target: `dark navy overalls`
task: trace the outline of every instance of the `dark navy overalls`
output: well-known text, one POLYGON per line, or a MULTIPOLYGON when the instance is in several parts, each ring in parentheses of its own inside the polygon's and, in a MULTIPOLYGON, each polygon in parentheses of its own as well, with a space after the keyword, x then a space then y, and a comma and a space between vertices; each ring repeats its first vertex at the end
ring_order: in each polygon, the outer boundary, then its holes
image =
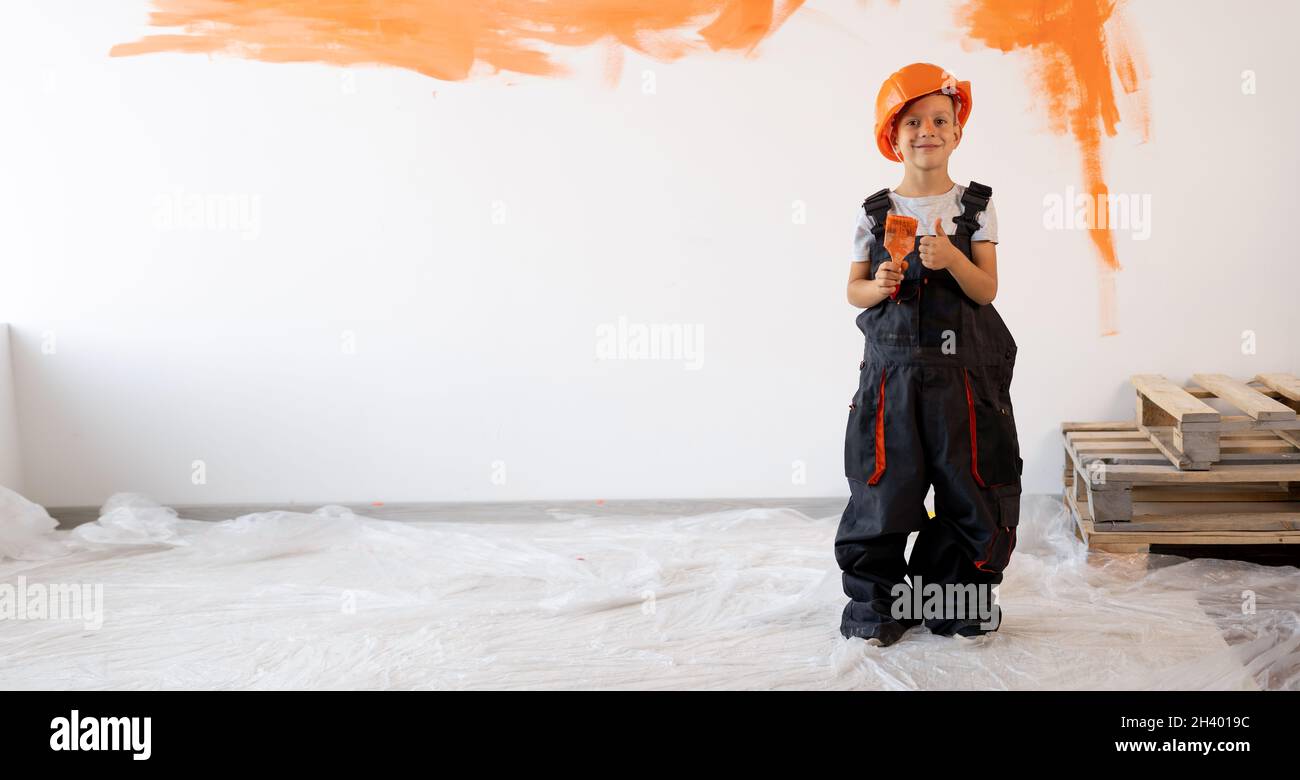
MULTIPOLYGON (((842 614, 841 633, 845 636, 876 637, 890 617, 893 586, 920 575, 922 584, 999 584, 1016 542, 1023 468, 1009 390, 1018 346, 992 304, 978 305, 965 294, 949 271, 925 269, 914 247, 896 299, 887 298, 860 313, 856 323, 866 338, 858 389, 850 405, 845 442, 845 471, 851 493, 835 537, 835 551, 849 600, 842 614), (935 518, 930 518, 923 502, 931 485, 935 486, 935 518), (909 532, 920 531, 909 561, 903 558, 909 532)), ((972 181, 962 197, 963 212, 949 241, 971 258, 971 237, 993 191, 972 181)), ((862 206, 874 221, 870 258, 872 279, 889 254, 884 245, 884 223, 891 205, 888 188, 869 196, 862 206)), ((924 621, 933 633, 949 635, 965 623, 945 618, 924 621)))

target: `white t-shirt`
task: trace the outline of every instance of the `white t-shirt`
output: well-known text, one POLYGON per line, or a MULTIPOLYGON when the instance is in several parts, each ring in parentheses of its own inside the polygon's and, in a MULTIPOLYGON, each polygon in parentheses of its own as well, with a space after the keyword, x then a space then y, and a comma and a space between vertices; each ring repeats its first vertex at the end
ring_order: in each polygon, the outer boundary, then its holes
MULTIPOLYGON (((956 184, 945 194, 917 197, 902 197, 890 190, 891 207, 888 213, 914 217, 918 220, 917 236, 934 236, 933 224, 936 218, 942 217, 944 230, 949 236, 956 232, 955 218, 961 215, 963 211, 961 200, 967 187, 956 184)), ((857 221, 855 230, 853 262, 861 262, 869 260, 870 245, 875 241, 872 231, 874 221, 859 204, 857 211, 857 221)), ((978 216, 979 228, 972 234, 972 241, 990 241, 998 244, 996 215, 992 197, 986 207, 978 216)))

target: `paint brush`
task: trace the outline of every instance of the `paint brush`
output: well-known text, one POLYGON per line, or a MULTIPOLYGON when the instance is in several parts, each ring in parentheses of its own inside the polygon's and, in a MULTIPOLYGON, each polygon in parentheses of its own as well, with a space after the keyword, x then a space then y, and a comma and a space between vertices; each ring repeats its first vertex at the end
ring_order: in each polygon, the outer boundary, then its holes
MULTIPOLYGON (((892 214, 886 216, 885 229, 885 247, 894 263, 899 264, 902 272, 906 271, 908 264, 904 257, 911 252, 915 245, 915 239, 918 222, 916 218, 892 214)), ((896 299, 901 286, 901 281, 891 295, 891 299, 896 299)))

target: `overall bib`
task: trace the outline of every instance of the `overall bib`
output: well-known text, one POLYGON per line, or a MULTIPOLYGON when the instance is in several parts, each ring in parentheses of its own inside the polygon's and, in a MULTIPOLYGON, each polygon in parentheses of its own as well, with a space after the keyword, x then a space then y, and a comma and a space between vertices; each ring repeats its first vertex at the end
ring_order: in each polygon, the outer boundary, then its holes
MULTIPOLYGON (((834 543, 848 602, 843 610, 841 632, 844 636, 871 637, 902 630, 922 620, 895 621, 891 614, 894 586, 904 584, 907 599, 912 597, 905 575, 929 584, 999 584, 1016 543, 1023 467, 1009 391, 1018 346, 992 304, 979 305, 967 297, 948 270, 925 269, 914 247, 896 299, 888 298, 861 312, 856 321, 866 340, 859 385, 850 406, 843 457, 852 498, 843 512, 834 543), (931 485, 935 491, 935 517, 930 519, 923 502, 931 485), (909 532, 919 531, 910 560, 903 558, 909 532)), ((973 181, 964 193, 956 230, 948 239, 970 259, 971 237, 993 191, 973 181)), ((889 254, 884 245, 884 222, 891 205, 887 188, 869 197, 862 206, 874 220, 870 258, 872 279, 889 254)), ((947 636, 980 620, 948 616, 923 621, 932 632, 947 636)))

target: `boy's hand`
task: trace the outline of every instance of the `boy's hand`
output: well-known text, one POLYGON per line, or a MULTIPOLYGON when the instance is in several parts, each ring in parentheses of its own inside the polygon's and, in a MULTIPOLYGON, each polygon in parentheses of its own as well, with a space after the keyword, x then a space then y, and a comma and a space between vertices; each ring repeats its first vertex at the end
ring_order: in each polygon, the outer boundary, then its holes
POLYGON ((951 242, 944 231, 942 225, 942 218, 936 218, 934 225, 935 236, 924 236, 919 239, 919 251, 923 265, 927 268, 934 270, 944 269, 955 263, 959 262, 964 256, 951 242))
POLYGON ((896 263, 891 260, 881 262, 877 269, 873 281, 874 287, 886 296, 891 296, 902 280, 906 264, 905 260, 896 263))

